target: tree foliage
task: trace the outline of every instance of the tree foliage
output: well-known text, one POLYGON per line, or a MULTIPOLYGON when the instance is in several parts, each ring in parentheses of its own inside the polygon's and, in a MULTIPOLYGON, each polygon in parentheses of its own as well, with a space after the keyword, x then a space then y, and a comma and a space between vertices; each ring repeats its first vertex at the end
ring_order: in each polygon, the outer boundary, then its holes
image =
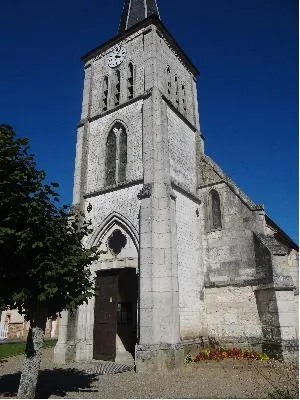
POLYGON ((29 153, 28 139, 22 138, 17 138, 12 128, 6 125, 0 125, 0 277, 0 308, 16 308, 30 320, 34 319, 34 315, 43 311, 47 317, 53 317, 64 309, 73 309, 88 299, 94 293, 89 271, 86 267, 99 257, 96 248, 86 249, 81 242, 91 232, 90 225, 80 214, 74 213, 70 216, 68 208, 59 206, 59 196, 56 191, 58 187, 57 183, 45 184, 45 172, 37 169, 35 160, 33 155, 29 153))

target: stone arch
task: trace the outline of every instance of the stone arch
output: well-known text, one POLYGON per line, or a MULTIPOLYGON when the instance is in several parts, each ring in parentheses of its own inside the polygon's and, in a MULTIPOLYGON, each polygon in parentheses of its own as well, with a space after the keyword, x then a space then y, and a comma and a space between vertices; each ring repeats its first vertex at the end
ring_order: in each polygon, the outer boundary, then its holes
POLYGON ((129 126, 128 121, 125 121, 123 117, 121 118, 117 116, 117 118, 114 116, 112 116, 112 117, 106 125, 104 130, 104 134, 103 139, 105 142, 106 143, 110 132, 114 126, 114 125, 118 124, 118 123, 124 127, 127 133, 128 133, 129 129, 128 124, 129 126))
POLYGON ((116 173, 117 165, 116 167, 117 147, 117 139, 115 134, 113 131, 113 127, 109 132, 106 143, 105 160, 105 185, 108 186, 112 185, 116 183, 116 173))
POLYGON ((134 358, 135 346, 137 341, 138 319, 138 305, 139 267, 138 263, 139 257, 138 248, 139 250, 138 234, 137 230, 128 218, 117 212, 112 212, 96 227, 89 239, 89 246, 97 245, 101 242, 108 248, 110 239, 114 241, 114 236, 120 235, 126 236, 125 240, 118 248, 118 244, 114 250, 101 255, 99 260, 91 266, 95 281, 96 295, 90 305, 91 317, 91 326, 89 330, 92 334, 92 357, 96 359, 122 361, 120 360, 134 358), (111 298, 110 302, 103 301, 103 293, 111 298), (130 246, 126 246, 130 240, 130 246))
POLYGON ((113 124, 108 132, 106 143, 105 154, 105 186, 115 185, 119 183, 126 181, 127 154, 127 132, 125 126, 120 122, 115 120, 113 124))
POLYGON ((221 229, 222 227, 222 218, 221 205, 221 201, 219 192, 215 189, 211 189, 213 190, 210 190, 208 196, 209 196, 208 203, 209 207, 209 211, 210 229, 212 230, 217 229, 221 229))
POLYGON ((94 230, 87 243, 89 247, 96 245, 102 241, 102 240, 115 225, 116 229, 120 226, 130 237, 137 251, 139 250, 139 237, 138 233, 136 229, 129 219, 117 212, 113 212, 106 217, 101 224, 97 226, 94 230))

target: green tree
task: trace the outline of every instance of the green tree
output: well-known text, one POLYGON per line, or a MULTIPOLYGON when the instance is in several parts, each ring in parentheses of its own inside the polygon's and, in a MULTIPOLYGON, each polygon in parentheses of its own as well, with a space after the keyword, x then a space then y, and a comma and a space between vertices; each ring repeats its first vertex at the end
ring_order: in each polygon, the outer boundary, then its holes
POLYGON ((64 309, 75 309, 93 295, 93 285, 88 266, 99 257, 97 248, 86 249, 82 243, 83 239, 91 233, 90 223, 85 221, 82 215, 74 212, 70 214, 66 206, 58 206, 59 197, 56 191, 57 183, 45 184, 45 172, 37 169, 34 156, 29 153, 28 139, 17 138, 12 128, 6 125, 0 125, 0 277, 0 309, 17 309, 31 323, 27 339, 26 352, 18 394, 19 398, 30 398, 34 397, 40 363, 44 332, 47 318, 54 318, 64 309))

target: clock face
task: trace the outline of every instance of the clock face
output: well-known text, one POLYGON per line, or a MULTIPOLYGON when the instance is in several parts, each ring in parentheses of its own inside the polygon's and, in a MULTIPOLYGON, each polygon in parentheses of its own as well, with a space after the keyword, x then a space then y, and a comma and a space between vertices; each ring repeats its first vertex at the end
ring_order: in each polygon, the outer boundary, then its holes
POLYGON ((118 66, 123 62, 126 57, 126 49, 123 47, 119 45, 118 45, 114 47, 111 52, 108 59, 108 66, 112 68, 114 68, 118 66))

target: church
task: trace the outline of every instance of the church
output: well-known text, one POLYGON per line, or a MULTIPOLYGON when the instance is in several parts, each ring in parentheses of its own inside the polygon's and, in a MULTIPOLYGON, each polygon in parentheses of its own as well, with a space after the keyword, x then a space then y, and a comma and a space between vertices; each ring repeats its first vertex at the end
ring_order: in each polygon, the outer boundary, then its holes
POLYGON ((195 352, 204 346, 215 344, 227 346, 250 347, 286 359, 295 357, 298 349, 298 247, 266 214, 263 206, 255 204, 222 170, 204 151, 204 139, 200 127, 197 96, 197 69, 162 22, 156 0, 125 0, 117 35, 110 40, 85 54, 82 58, 85 73, 81 116, 78 126, 74 180, 73 207, 84 212, 93 225, 93 233, 85 240, 84 246, 101 246, 101 258, 90 267, 95 283, 95 297, 72 313, 65 311, 59 323, 59 336, 55 351, 55 362, 102 360, 134 363, 138 372, 178 367, 188 352, 195 352))

